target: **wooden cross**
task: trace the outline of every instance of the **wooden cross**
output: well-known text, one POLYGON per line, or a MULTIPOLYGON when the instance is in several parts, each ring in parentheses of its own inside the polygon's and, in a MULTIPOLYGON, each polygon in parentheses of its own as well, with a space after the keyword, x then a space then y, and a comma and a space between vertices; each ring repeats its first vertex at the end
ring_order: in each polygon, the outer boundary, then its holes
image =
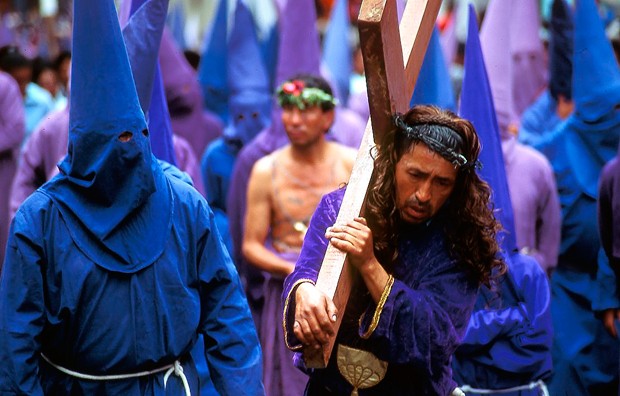
MULTIPOLYGON (((396 0, 363 0, 358 20, 370 109, 370 116, 337 219, 339 223, 351 221, 361 213, 372 174, 374 164, 371 155, 371 149, 376 141, 380 142, 384 134, 393 128, 392 115, 397 112, 405 113, 408 109, 415 85, 441 4, 441 0, 409 0, 405 9, 399 30, 397 15, 396 0), (407 59, 406 66, 403 59, 407 59)), ((350 266, 346 262, 346 255, 329 244, 317 280, 316 286, 333 300, 340 314, 334 327, 337 334, 347 304, 352 284, 352 274, 350 266)), ((332 337, 329 344, 318 350, 306 348, 303 353, 306 366, 310 368, 326 368, 336 337, 332 337)))

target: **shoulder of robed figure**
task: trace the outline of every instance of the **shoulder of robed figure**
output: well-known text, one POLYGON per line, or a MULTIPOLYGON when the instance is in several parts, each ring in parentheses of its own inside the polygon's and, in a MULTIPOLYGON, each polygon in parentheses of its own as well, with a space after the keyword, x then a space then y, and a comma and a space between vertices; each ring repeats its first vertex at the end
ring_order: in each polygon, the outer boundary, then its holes
POLYGON ((341 159, 343 165, 349 169, 352 169, 353 165, 355 162, 358 151, 350 147, 337 142, 329 142, 332 148, 333 153, 336 157, 341 159))
POLYGON ((252 169, 252 176, 264 176, 271 173, 275 161, 282 156, 285 152, 286 146, 275 151, 260 158, 254 165, 252 169))

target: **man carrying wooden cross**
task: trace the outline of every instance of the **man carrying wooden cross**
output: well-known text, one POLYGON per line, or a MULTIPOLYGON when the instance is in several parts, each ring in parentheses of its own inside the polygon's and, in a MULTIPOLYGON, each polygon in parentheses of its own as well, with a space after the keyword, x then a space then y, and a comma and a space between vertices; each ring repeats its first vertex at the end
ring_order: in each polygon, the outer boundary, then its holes
POLYGON ((310 376, 306 395, 448 395, 456 391, 450 367, 451 357, 466 329, 480 283, 490 284, 494 274, 503 273, 505 266, 499 259, 496 234, 500 227, 489 206, 490 188, 475 174, 480 145, 472 124, 451 113, 429 106, 419 106, 406 110, 440 1, 409 0, 399 34, 396 24, 394 1, 365 0, 360 11, 360 35, 364 56, 374 139, 378 144, 375 151, 367 130, 349 185, 324 197, 313 216, 295 270, 286 280, 283 294, 285 342, 290 349, 304 352, 304 362, 296 355, 299 368, 327 367, 308 371, 310 376), (364 217, 348 216, 358 212, 366 192, 364 217), (405 52, 407 63, 393 53, 405 52), (342 263, 345 253, 349 264, 342 263))

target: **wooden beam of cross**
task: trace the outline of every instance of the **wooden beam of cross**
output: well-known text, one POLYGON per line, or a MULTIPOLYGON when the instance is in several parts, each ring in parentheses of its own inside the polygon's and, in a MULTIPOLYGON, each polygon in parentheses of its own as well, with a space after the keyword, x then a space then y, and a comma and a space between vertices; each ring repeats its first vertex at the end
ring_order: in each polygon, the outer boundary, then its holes
MULTIPOLYGON (((374 162, 370 152, 375 142, 380 142, 384 134, 393 127, 392 115, 396 112, 406 113, 441 4, 441 0, 409 0, 404 12, 400 28, 398 26, 396 0, 363 0, 358 20, 370 109, 370 116, 337 219, 338 224, 351 221, 361 213, 372 174, 374 162)), ((351 267, 346 263, 346 255, 329 244, 317 280, 316 286, 333 300, 340 314, 335 325, 335 332, 339 329, 353 283, 351 267)), ((320 349, 305 348, 303 353, 305 363, 308 368, 326 368, 335 340, 333 336, 331 342, 320 349)))

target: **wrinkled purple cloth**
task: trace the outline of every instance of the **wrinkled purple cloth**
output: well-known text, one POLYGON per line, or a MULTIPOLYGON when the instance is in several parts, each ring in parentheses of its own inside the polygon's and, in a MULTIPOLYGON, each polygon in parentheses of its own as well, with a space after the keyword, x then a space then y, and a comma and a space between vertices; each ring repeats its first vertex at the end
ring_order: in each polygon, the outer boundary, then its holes
POLYGON ((561 212, 555 179, 552 168, 548 160, 539 152, 518 142, 515 137, 502 140, 502 147, 508 184, 513 208, 517 245, 522 252, 533 256, 545 271, 556 267, 561 235, 561 212))
POLYGON ((187 140, 193 149, 196 158, 202 158, 203 153, 209 143, 222 134, 223 128, 222 121, 212 113, 203 110, 203 97, 196 74, 175 44, 169 31, 165 28, 162 39, 159 58, 165 92, 168 104, 173 132, 187 140))
MULTIPOLYGON (((606 164, 602 171, 601 176, 599 193, 598 210, 599 229, 602 245, 607 256, 612 264, 616 265, 620 264, 620 163, 617 156, 606 164)), ((620 272, 620 268, 614 268, 618 275, 620 272)))
MULTIPOLYGON (((395 265, 393 273, 395 280, 380 315, 376 329, 366 340, 359 336, 369 328, 376 306, 367 296, 367 291, 361 282, 355 284, 335 343, 369 351, 388 364, 385 378, 375 386, 365 389, 359 389, 359 395, 405 395, 418 394, 449 395, 456 387, 450 367, 452 355, 465 333, 478 291, 478 281, 469 279, 456 259, 451 258, 445 242, 444 228, 449 221, 441 211, 429 222, 415 226, 402 226, 399 238, 399 260, 395 265)), ((287 308, 284 312, 285 340, 290 348, 298 350, 301 346, 292 332, 295 302, 293 297, 294 287, 304 280, 315 282, 328 244, 324 234, 327 227, 334 224, 344 195, 344 188, 323 197, 312 219, 294 272, 285 280, 283 302, 287 308)), ((339 373, 334 352, 326 369, 315 369, 310 372, 310 386, 316 389, 330 389, 335 394, 351 394, 352 388, 339 373)))
MULTIPOLYGON (((9 202, 10 218, 12 218, 23 201, 38 188, 58 173, 57 163, 67 155, 69 119, 69 106, 49 114, 37 127, 22 149, 19 158, 19 165, 12 185, 9 202)), ((180 138, 173 135, 173 142, 178 168, 189 174, 192 179, 195 188, 204 195, 204 190, 201 178, 199 176, 199 164, 187 142, 180 138)))
MULTIPOLYGON (((264 303, 260 323, 258 327, 259 338, 263 354, 263 382, 267 396, 277 396, 302 395, 309 377, 292 364, 294 353, 288 349, 282 341, 284 337, 284 332, 282 324, 282 316, 283 308, 281 296, 283 291, 283 278, 274 276, 263 271, 264 281, 263 285, 264 303)), ((279 253, 274 250, 269 240, 266 247, 284 260, 295 263, 298 257, 298 252, 285 252, 279 253)))
POLYGON ((18 86, 14 79, 4 72, 0 72, 0 192, 0 236, 0 270, 4 259, 5 248, 7 242, 10 218, 9 213, 9 194, 16 170, 19 147, 24 136, 25 130, 25 120, 23 100, 18 86))

